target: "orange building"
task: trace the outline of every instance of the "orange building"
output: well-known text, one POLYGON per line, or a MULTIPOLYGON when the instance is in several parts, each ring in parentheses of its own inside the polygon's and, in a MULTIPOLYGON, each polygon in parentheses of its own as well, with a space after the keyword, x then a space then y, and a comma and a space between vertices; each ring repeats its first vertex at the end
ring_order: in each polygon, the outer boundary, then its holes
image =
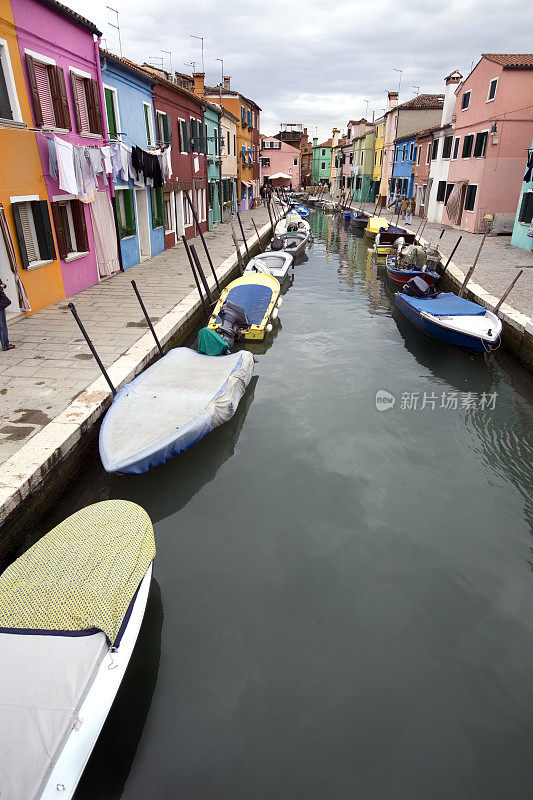
POLYGON ((33 123, 22 66, 10 0, 0 0, 0 63, 6 88, 0 92, 0 206, 0 279, 7 284, 7 294, 12 302, 7 311, 8 323, 22 313, 28 314, 47 307, 65 298, 65 291, 51 221, 50 208, 35 133, 31 131, 33 123), (21 254, 19 241, 27 241, 29 252, 21 254))
POLYGON ((237 117, 236 143, 238 190, 238 207, 239 211, 253 208, 253 199, 259 196, 259 167, 260 149, 259 140, 260 108, 252 101, 230 88, 230 77, 224 76, 223 86, 213 87, 205 87, 205 97, 211 102, 220 105, 237 117))

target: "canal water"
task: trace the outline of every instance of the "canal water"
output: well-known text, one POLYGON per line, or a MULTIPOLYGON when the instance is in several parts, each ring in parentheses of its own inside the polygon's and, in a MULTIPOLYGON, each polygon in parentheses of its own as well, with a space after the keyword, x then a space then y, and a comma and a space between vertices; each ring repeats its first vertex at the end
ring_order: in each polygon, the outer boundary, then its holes
POLYGON ((275 335, 257 354, 255 377, 233 420, 214 432, 189 452, 140 477, 110 477, 103 473, 96 454, 87 461, 84 477, 58 507, 48 527, 83 505, 108 497, 134 500, 146 508, 154 523, 157 548, 153 586, 143 627, 130 668, 77 792, 77 800, 176 798, 183 800, 325 800, 530 799, 533 792, 533 654, 532 495, 533 413, 531 379, 504 357, 476 357, 425 338, 395 312, 384 269, 372 261, 367 240, 348 231, 341 218, 312 213, 315 242, 294 270, 294 281, 286 293, 275 335))

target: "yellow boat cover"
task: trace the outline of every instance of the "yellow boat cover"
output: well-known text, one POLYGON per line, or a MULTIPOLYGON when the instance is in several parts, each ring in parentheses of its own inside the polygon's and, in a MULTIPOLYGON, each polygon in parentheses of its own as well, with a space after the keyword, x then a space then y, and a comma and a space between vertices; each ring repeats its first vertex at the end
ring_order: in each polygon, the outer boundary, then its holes
POLYGON ((113 500, 94 504, 75 513, 57 526, 35 544, 0 575, 0 632, 78 635, 102 630, 111 645, 115 643, 131 602, 155 554, 154 534, 149 516, 141 507, 129 501, 113 500))

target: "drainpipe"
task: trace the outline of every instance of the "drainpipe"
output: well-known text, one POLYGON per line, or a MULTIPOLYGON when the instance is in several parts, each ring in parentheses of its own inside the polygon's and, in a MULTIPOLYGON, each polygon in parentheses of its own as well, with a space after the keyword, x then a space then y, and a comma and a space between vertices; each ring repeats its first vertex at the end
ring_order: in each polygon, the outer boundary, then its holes
MULTIPOLYGON (((100 105, 102 114, 103 134, 104 145, 110 145, 110 140, 107 128, 107 118, 105 112, 105 98, 101 71, 99 45, 100 45, 100 37, 94 39, 95 56, 97 68, 97 82, 100 99, 100 105)), ((120 271, 124 272, 117 212, 114 200, 115 196, 114 187, 111 174, 106 173, 106 178, 108 186, 112 199, 112 204, 114 222, 117 244, 117 251, 120 271)))

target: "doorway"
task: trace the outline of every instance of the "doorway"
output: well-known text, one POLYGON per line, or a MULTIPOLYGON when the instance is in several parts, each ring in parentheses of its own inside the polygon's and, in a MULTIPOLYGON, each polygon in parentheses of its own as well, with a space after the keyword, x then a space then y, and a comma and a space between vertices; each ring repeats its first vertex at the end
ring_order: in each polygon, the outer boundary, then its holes
POLYGON ((5 293, 11 301, 11 305, 6 310, 6 318, 8 321, 15 318, 24 311, 20 308, 15 276, 12 271, 3 235, 0 233, 0 281, 6 285, 5 293))
POLYGON ((147 188, 135 190, 139 244, 139 254, 141 262, 151 257, 150 230, 150 221, 147 188))
POLYGON ((184 213, 184 202, 183 191, 177 191, 175 194, 175 202, 176 224, 177 236, 180 240, 185 234, 184 213))
POLYGON ((460 187, 459 201, 457 215, 455 222, 455 224, 460 226, 463 212, 467 188, 468 184, 466 183, 460 187))

